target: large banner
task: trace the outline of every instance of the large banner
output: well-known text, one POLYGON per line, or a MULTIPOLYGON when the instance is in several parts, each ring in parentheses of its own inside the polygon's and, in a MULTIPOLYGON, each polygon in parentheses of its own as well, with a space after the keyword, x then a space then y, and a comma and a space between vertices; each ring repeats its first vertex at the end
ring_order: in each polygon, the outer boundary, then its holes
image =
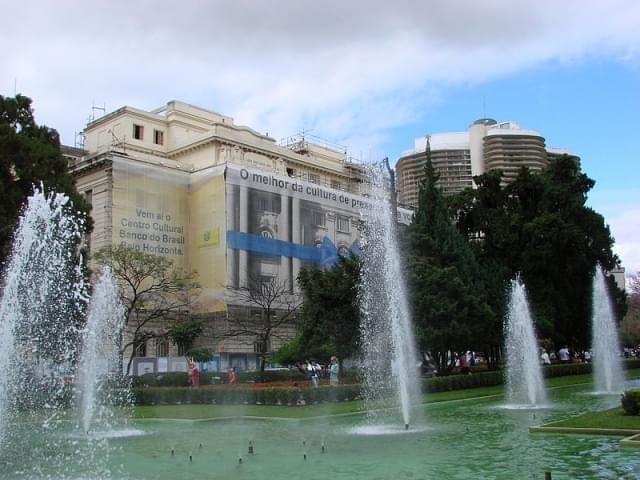
POLYGON ((221 292, 225 282, 225 236, 220 233, 225 231, 224 167, 209 168, 198 172, 188 172, 158 165, 131 161, 124 159, 113 159, 113 177, 112 242, 147 253, 164 256, 172 260, 176 267, 197 272, 202 291, 198 302, 201 312, 219 311, 224 309, 221 292))
POLYGON ((187 173, 154 165, 120 159, 115 159, 113 163, 113 205, 112 212, 113 230, 112 235, 114 244, 120 244, 147 253, 170 257, 178 267, 188 268, 186 247, 188 239, 188 191, 189 177, 187 173))
POLYGON ((209 168, 190 174, 189 193, 189 215, 190 219, 188 253, 190 268, 198 272, 198 281, 202 287, 199 299, 199 309, 204 312, 213 312, 225 310, 223 294, 226 283, 226 239, 224 233, 226 228, 225 221, 225 193, 224 166, 209 168))

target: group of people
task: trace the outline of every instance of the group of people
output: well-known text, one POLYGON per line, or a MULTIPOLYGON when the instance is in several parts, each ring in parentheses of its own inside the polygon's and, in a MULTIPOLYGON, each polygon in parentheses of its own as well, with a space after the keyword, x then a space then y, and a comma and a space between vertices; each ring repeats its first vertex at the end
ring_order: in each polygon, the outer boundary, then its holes
MULTIPOLYGON (((325 367, 321 366, 318 362, 307 360, 302 364, 297 365, 298 369, 301 371, 314 387, 319 386, 320 376, 329 376, 329 385, 337 385, 339 382, 339 364, 337 356, 332 356, 329 364, 325 367)), ((200 385, 200 371, 197 364, 192 357, 188 361, 188 368, 187 372, 189 385, 196 387, 200 385)), ((237 380, 236 367, 231 367, 228 371, 227 380, 229 384, 235 384, 237 380)))
POLYGON ((456 364, 460 370, 460 373, 464 375, 468 375, 472 373, 471 372, 470 367, 475 366, 476 360, 474 352, 470 351, 462 352, 458 353, 456 364))
POLYGON ((324 367, 316 361, 311 360, 307 360, 301 364, 298 364, 297 367, 305 376, 314 388, 319 386, 320 377, 324 377, 329 376, 329 385, 337 385, 339 382, 339 363, 336 356, 332 356, 328 365, 324 367))
POLYGON ((558 350, 557 355, 553 352, 549 353, 545 348, 541 349, 540 359, 541 365, 551 365, 557 358, 562 363, 570 363, 573 361, 584 363, 590 363, 592 356, 590 351, 586 350, 578 352, 577 351, 572 354, 567 345, 565 345, 558 350))

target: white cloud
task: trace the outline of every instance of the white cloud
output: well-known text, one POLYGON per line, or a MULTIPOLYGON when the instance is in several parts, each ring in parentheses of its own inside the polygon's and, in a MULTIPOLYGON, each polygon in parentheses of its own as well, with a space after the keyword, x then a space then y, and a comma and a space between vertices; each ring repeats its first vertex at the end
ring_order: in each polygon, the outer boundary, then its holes
POLYGON ((596 188, 589 197, 589 204, 598 204, 596 210, 604 216, 607 223, 615 240, 613 251, 619 256, 626 271, 626 275, 637 275, 640 271, 640 232, 637 228, 640 224, 640 189, 635 188, 600 191, 596 188))
POLYGON ((638 230, 638 225, 640 225, 640 206, 636 204, 621 208, 619 212, 607 216, 607 220, 615 240, 614 252, 618 254, 621 259, 627 275, 637 275, 640 271, 640 238, 638 230))
POLYGON ((422 2, 402 1, 250 2, 170 1, 51 2, 20 1, 4 8, 4 18, 28 19, 28 30, 25 21, 6 21, 0 36, 3 47, 0 57, 0 92, 12 95, 15 78, 19 90, 34 97, 38 120, 60 129, 66 142, 71 142, 73 132, 82 128, 94 101, 112 110, 126 104, 152 109, 175 97, 235 116, 236 120, 280 138, 306 126, 339 142, 356 142, 354 149, 381 150, 389 129, 412 123, 420 109, 438 99, 424 97, 423 91, 438 92, 437 86, 458 82, 479 82, 546 61, 568 61, 595 51, 612 53, 628 60, 636 55, 640 37, 640 3, 631 0, 599 1, 532 2, 492 1, 422 2))

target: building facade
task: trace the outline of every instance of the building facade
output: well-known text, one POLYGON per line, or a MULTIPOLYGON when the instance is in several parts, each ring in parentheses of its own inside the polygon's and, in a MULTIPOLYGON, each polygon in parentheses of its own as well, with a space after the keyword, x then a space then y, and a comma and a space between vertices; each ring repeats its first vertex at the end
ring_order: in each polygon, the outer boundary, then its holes
MULTIPOLYGON (((348 158, 345 152, 301 137, 291 138, 279 145, 270 137, 234 123, 233 118, 174 100, 162 108, 149 112, 129 107, 123 107, 88 124, 85 131, 85 150, 65 149, 79 191, 91 202, 94 228, 88 243, 92 251, 107 245, 122 245, 171 259, 175 265, 188 271, 196 270, 201 288, 196 315, 202 319, 205 332, 195 345, 213 351, 212 358, 202 367, 215 370, 256 368, 261 351, 274 351, 295 333, 285 326, 272 339, 272 345, 262 345, 250 336, 227 337, 223 335, 233 317, 259 315, 259 309, 236 293, 256 282, 278 282, 285 286, 284 304, 299 296, 296 280, 301 268, 312 265, 329 266, 341 255, 358 251, 360 212, 370 204, 365 194, 364 167, 348 158)), ((146 345, 134 363, 134 373, 185 369, 187 365, 175 346, 161 338, 153 345, 146 345)), ((410 221, 410 211, 400 211, 400 219, 410 221)))
POLYGON ((503 186, 514 180, 520 168, 524 166, 537 173, 546 167, 551 159, 558 155, 567 154, 574 156, 572 152, 561 149, 547 149, 544 138, 535 130, 524 129, 514 122, 498 122, 493 119, 485 118, 474 121, 466 132, 437 133, 415 139, 415 149, 404 152, 396 163, 399 201, 401 205, 416 209, 420 184, 424 178, 424 168, 427 156, 426 151, 428 140, 434 169, 439 176, 438 184, 445 195, 451 195, 474 186, 473 177, 490 170, 501 170, 503 174, 502 182, 503 186))

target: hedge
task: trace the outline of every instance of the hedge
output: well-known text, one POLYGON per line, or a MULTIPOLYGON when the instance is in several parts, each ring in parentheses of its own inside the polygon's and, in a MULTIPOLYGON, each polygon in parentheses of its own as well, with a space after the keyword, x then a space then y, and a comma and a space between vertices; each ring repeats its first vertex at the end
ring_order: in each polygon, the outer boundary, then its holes
MULTIPOLYGON (((189 386, 187 372, 168 372, 166 373, 149 373, 132 377, 132 387, 138 387, 146 386, 150 387, 189 386)), ((263 383, 281 381, 306 381, 306 376, 296 369, 259 372, 238 372, 236 376, 238 383, 263 383)), ((204 385, 227 383, 227 372, 200 372, 200 384, 204 385)), ((359 383, 358 372, 356 369, 348 369, 341 376, 341 380, 346 383, 359 383)))
POLYGON ((135 388, 133 392, 136 405, 192 404, 252 404, 275 405, 303 405, 307 404, 353 400, 359 399, 360 391, 359 385, 322 386, 315 388, 281 387, 253 388, 249 387, 241 388, 188 388, 170 387, 158 388, 154 387, 142 388, 135 388))
MULTIPOLYGON (((137 405, 147 405, 183 403, 206 404, 236 404, 295 405, 360 399, 360 387, 357 383, 334 386, 321 386, 317 388, 300 388, 296 386, 279 386, 255 388, 250 384, 242 383, 258 378, 259 372, 239 374, 239 383, 233 388, 179 388, 188 386, 187 373, 148 374, 134 378, 133 394, 137 405)), ((504 371, 482 371, 469 375, 454 375, 422 379, 422 392, 432 393, 462 389, 500 385, 504 383, 504 371)), ((592 373, 592 364, 572 363, 570 364, 555 364, 543 368, 543 376, 547 378, 592 373)), ((296 370, 285 371, 263 372, 271 379, 304 381, 304 376, 296 370)), ((203 372, 200 378, 202 386, 211 383, 212 376, 220 376, 226 383, 226 374, 203 372)), ((640 359, 624 361, 625 369, 640 368, 640 359)))
POLYGON ((640 389, 631 389, 624 392, 621 398, 621 404, 626 416, 627 415, 640 415, 640 389))

